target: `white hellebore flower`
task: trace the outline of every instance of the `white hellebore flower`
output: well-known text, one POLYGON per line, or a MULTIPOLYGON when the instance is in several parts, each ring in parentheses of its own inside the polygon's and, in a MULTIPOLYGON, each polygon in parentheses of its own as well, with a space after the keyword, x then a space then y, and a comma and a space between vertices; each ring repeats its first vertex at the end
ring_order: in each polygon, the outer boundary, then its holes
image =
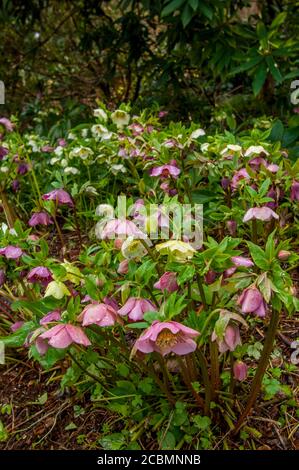
POLYGON ((200 137, 205 135, 206 134, 204 130, 200 128, 195 130, 191 133, 190 138, 192 139, 196 139, 200 137))
POLYGON ((77 168, 73 167, 66 167, 64 170, 65 174, 72 174, 74 175, 79 173, 79 170, 77 168))
POLYGON ((121 249, 122 255, 127 259, 141 258, 147 254, 147 250, 146 249, 139 239, 134 238, 134 236, 129 236, 123 243, 121 249))
POLYGON ((110 168, 112 173, 115 175, 119 173, 126 173, 127 170, 126 169, 124 165, 120 164, 112 164, 110 168))
POLYGON ((65 148, 61 146, 57 146, 54 151, 55 155, 60 156, 63 154, 64 149, 65 148))
POLYGON ((231 152, 238 152, 242 150, 242 147, 238 145, 233 144, 229 144, 220 152, 221 154, 222 155, 231 152))
POLYGON ((112 135, 112 132, 108 131, 108 129, 104 126, 100 124, 96 124, 92 126, 91 129, 92 134, 95 139, 107 140, 111 139, 112 135))
POLYGON ((111 115, 112 122, 120 129, 129 124, 130 119, 130 115, 126 112, 122 110, 119 109, 114 112, 111 115))
POLYGON ((53 165, 61 160, 60 159, 59 157, 54 157, 50 159, 50 164, 53 165))
POLYGON ((263 146, 251 146, 246 150, 245 155, 245 157, 250 156, 254 154, 258 154, 263 153, 268 156, 269 154, 269 152, 265 150, 263 146))
POLYGON ((74 158, 79 157, 83 160, 85 160, 89 157, 93 155, 93 151, 90 148, 86 147, 75 147, 69 154, 69 158, 74 158))
POLYGON ((101 121, 106 122, 108 118, 107 114, 106 113, 102 108, 97 108, 99 109, 95 109, 93 113, 95 117, 99 118, 101 121))

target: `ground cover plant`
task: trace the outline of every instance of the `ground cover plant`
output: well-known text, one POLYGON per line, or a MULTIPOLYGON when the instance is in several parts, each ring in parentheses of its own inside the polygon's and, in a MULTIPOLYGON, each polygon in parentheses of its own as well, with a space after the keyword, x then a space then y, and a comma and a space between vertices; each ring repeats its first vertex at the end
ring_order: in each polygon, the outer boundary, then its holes
MULTIPOLYGON (((167 120, 167 111, 156 107, 135 115, 126 103, 112 111, 99 102, 91 122, 81 123, 59 138, 51 139, 29 131, 20 132, 17 118, 1 118, 1 177, 0 196, 2 202, 0 244, 1 343, 8 358, 17 349, 21 362, 29 364, 30 373, 48 374, 47 385, 36 398, 34 412, 55 402, 49 425, 38 432, 30 446, 39 448, 45 445, 63 411, 69 409, 63 432, 73 436, 72 447, 115 449, 218 449, 295 448, 298 444, 297 364, 298 334, 298 234, 299 167, 289 130, 280 121, 263 118, 254 120, 253 125, 240 132, 210 132, 194 122, 184 124, 167 120), (102 419, 91 432, 84 420, 97 412, 102 419)), ((14 405, 5 399, 1 405, 0 440, 4 448, 22 440, 22 426, 10 425, 14 405)))

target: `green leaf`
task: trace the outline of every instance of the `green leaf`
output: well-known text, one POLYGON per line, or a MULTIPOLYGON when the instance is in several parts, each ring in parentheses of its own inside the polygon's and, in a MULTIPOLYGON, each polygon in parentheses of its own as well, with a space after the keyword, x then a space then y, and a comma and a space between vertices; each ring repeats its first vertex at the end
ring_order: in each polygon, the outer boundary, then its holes
POLYGON ((256 72, 254 78, 252 85, 254 95, 257 96, 261 90, 265 82, 267 75, 267 67, 265 62, 263 61, 258 67, 256 72))
POLYGON ((104 437, 99 440, 100 445, 102 446, 104 450, 118 450, 122 449, 125 444, 125 438, 124 434, 120 433, 115 433, 104 437))
POLYGON ((267 63, 271 74, 277 83, 281 83, 283 80, 283 78, 279 70, 277 65, 272 56, 266 56, 266 61, 267 63))
POLYGON ((194 11, 196 11, 199 5, 199 0, 188 0, 188 3, 193 10, 194 11))
POLYGON ((175 449, 176 441, 174 434, 169 431, 164 435, 163 431, 162 434, 162 441, 160 445, 162 450, 173 450, 175 449))
POLYGON ((283 139, 284 131, 284 127, 283 123, 279 120, 277 120, 272 127, 270 135, 268 139, 273 142, 280 141, 283 139))
POLYGON ((280 12, 272 22, 270 26, 270 29, 276 29, 285 22, 287 16, 287 12, 280 12))
POLYGON ((178 279, 178 284, 181 285, 190 280, 193 279, 195 272, 195 267, 192 265, 188 265, 184 267, 179 274, 178 279))
POLYGON ((193 15, 193 11, 192 10, 188 4, 186 4, 182 13, 181 18, 182 23, 184 28, 189 24, 192 19, 193 15))
POLYGON ((169 15, 182 6, 185 2, 185 0, 173 0, 165 7, 164 7, 161 13, 161 16, 162 18, 169 15))
POLYGON ((207 3, 200 1, 199 6, 198 4, 198 8, 210 21, 213 17, 213 11, 209 5, 207 3))
POLYGON ((247 241, 248 246, 250 250, 251 256, 255 264, 261 269, 266 271, 269 270, 269 262, 267 259, 266 255, 262 249, 258 246, 251 242, 247 241))
POLYGON ((238 67, 232 70, 233 71, 229 74, 232 75, 233 75, 244 72, 255 67, 258 64, 263 61, 263 57, 259 55, 258 55, 253 58, 249 60, 248 60, 238 67))
MULTIPOLYGON (((144 329, 148 327, 150 325, 146 322, 138 322, 134 323, 130 323, 129 327, 135 329, 144 329)), ((149 313, 151 313, 150 311, 149 313)))
POLYGON ((0 341, 7 347, 11 347, 14 348, 23 346, 26 339, 29 333, 34 329, 35 325, 36 324, 32 321, 24 323, 18 330, 11 334, 12 335, 0 337, 0 341))

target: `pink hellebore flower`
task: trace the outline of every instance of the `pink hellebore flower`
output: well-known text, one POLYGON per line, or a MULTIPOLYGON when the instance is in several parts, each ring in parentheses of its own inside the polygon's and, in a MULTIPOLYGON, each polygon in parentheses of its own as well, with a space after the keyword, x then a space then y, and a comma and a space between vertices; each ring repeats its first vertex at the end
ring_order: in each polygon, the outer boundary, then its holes
POLYGON ((128 273, 128 265, 129 261, 126 259, 122 261, 121 261, 117 270, 118 273, 122 275, 128 273))
POLYGON ((72 207, 74 204, 72 199, 69 193, 62 189, 55 189, 43 195, 42 198, 44 200, 52 200, 56 202, 58 204, 66 204, 72 207))
POLYGON ((260 317, 266 317, 266 305, 261 293, 256 287, 250 287, 245 289, 238 299, 238 303, 241 307, 242 313, 253 313, 260 317))
POLYGON ((10 330, 13 332, 17 331, 18 329, 22 327, 25 322, 23 321, 18 321, 16 322, 10 326, 10 330))
POLYGON ((243 179, 249 180, 250 178, 250 177, 246 169, 244 168, 239 170, 234 174, 234 175, 231 182, 231 186, 233 190, 236 190, 240 181, 243 179))
POLYGON ((299 201, 299 182, 297 181, 293 181, 291 188, 291 193, 290 197, 291 201, 299 201))
POLYGON ((40 282, 45 285, 54 280, 53 279, 52 274, 48 268, 42 266, 38 266, 38 267, 33 268, 29 273, 27 277, 28 282, 34 283, 39 282, 40 282))
POLYGON ((145 312, 152 311, 157 311, 156 307, 148 300, 140 298, 134 297, 130 297, 127 301, 123 307, 118 310, 118 315, 123 316, 128 315, 129 319, 133 321, 137 321, 142 320, 145 312))
POLYGON ((82 328, 69 324, 60 324, 51 328, 47 331, 41 334, 37 339, 36 346, 40 354, 45 354, 49 346, 59 349, 63 349, 74 343, 85 346, 90 346, 91 343, 86 335, 82 329, 82 328), (45 339, 48 342, 42 346, 42 343, 45 343, 45 339))
POLYGON ((233 366, 233 370, 234 378, 239 381, 244 381, 247 377, 248 366, 243 362, 241 361, 236 361, 233 366))
POLYGON ((12 132, 13 130, 13 125, 10 120, 4 117, 2 118, 0 118, 0 125, 1 125, 5 128, 7 132, 12 132))
POLYGON ((116 311, 117 311, 119 306, 118 305, 117 301, 114 298, 107 296, 105 298, 104 296, 103 302, 107 305, 111 307, 116 311))
POLYGON ((37 212, 33 213, 28 223, 28 225, 32 227, 38 225, 43 225, 47 226, 48 225, 53 224, 53 222, 51 218, 48 213, 44 212, 37 212))
POLYGON ((235 266, 239 267, 241 266, 246 267, 250 267, 254 266, 254 263, 248 258, 241 256, 235 256, 231 258, 231 260, 235 266))
POLYGON ((19 259, 23 254, 22 250, 19 248, 14 246, 8 245, 8 246, 4 248, 0 248, 0 255, 4 256, 8 259, 19 259))
POLYGON ((117 319, 117 313, 114 308, 104 303, 92 303, 87 305, 78 317, 78 320, 81 321, 83 326, 87 326, 93 324, 103 327, 110 326, 114 325, 117 319))
POLYGON ((42 318, 40 321, 40 325, 45 325, 52 322, 60 321, 61 319, 61 315, 59 310, 55 310, 55 311, 50 312, 43 317, 42 318))
POLYGON ((110 219, 107 223, 102 231, 101 235, 103 239, 110 238, 114 238, 115 234, 119 237, 137 236, 144 238, 145 234, 139 230, 135 223, 129 220, 125 219, 110 219))
POLYGON ((243 219, 243 222, 248 222, 249 220, 256 219, 264 221, 268 221, 272 219, 272 218, 277 219, 279 219, 279 217, 271 208, 264 206, 262 207, 258 207, 250 208, 246 213, 243 219))
POLYGON ((213 331, 212 336, 212 341, 216 340, 218 345, 219 351, 221 353, 223 353, 229 350, 230 351, 234 351, 239 344, 241 344, 240 332, 238 327, 234 325, 228 325, 225 330, 224 336, 222 339, 218 337, 215 331, 213 331))
POLYGON ((162 322, 154 321, 150 327, 145 330, 135 343, 134 350, 138 350, 144 353, 150 353, 155 351, 164 356, 172 352, 179 355, 183 355, 188 354, 196 350, 197 346, 196 342, 192 339, 198 336, 199 332, 174 321, 162 322))
POLYGON ((160 176, 161 178, 165 178, 172 177, 175 179, 177 178, 181 171, 177 166, 177 164, 175 160, 170 160, 172 161, 168 164, 152 168, 150 172, 150 176, 160 176))
POLYGON ((170 293, 176 291, 179 287, 176 280, 176 273, 174 272, 165 272, 160 278, 154 285, 155 288, 163 291, 165 290, 169 292, 170 293))

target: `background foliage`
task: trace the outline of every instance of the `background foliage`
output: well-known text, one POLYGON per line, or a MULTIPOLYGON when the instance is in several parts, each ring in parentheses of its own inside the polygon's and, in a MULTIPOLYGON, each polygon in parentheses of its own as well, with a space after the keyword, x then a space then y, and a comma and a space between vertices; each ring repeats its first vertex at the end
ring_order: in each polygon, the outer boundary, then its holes
POLYGON ((256 1, 224 0, 114 0, 110 1, 78 0, 73 2, 52 0, 2 0, 0 12, 0 78, 6 85, 7 113, 22 111, 23 122, 38 125, 38 131, 49 128, 60 121, 59 126, 66 129, 80 121, 84 113, 87 117, 97 98, 112 108, 125 101, 130 101, 136 109, 158 103, 168 109, 170 118, 187 120, 194 119, 233 129, 243 124, 248 116, 273 115, 285 120, 292 108, 290 101, 290 82, 299 75, 298 58, 299 2, 287 0, 256 1))

